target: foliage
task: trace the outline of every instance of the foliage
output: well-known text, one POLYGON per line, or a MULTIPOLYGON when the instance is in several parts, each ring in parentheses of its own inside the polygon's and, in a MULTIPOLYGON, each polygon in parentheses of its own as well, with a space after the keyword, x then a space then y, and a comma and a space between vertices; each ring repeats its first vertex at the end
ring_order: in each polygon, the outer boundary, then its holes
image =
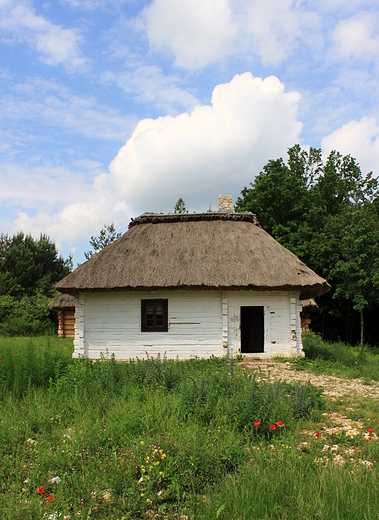
MULTIPOLYGON (((347 323, 353 323, 351 312, 360 312, 361 324, 361 342, 363 346, 363 312, 378 304, 379 262, 379 219, 378 208, 379 182, 369 173, 364 177, 356 160, 349 155, 344 156, 333 150, 323 164, 320 150, 310 148, 307 152, 296 145, 288 150, 288 161, 286 165, 282 159, 269 161, 248 188, 244 188, 236 203, 236 211, 251 211, 256 214, 262 227, 293 252, 332 285, 332 292, 320 300, 320 308, 323 313, 323 321, 319 329, 327 336, 332 336, 332 329, 338 327, 337 335, 351 341, 351 336, 342 325, 341 317, 347 323), (329 320, 325 326, 325 315, 329 320)), ((317 325, 317 319, 311 322, 317 325)))
POLYGON ((327 374, 350 378, 362 378, 369 384, 373 381, 379 381, 379 349, 371 347, 363 352, 357 347, 349 346, 341 342, 331 342, 323 341, 319 335, 311 332, 303 334, 303 346, 306 357, 298 360, 294 363, 294 367, 298 370, 305 370, 320 374, 327 374))
POLYGON ((54 320, 57 315, 48 309, 50 298, 41 294, 37 294, 33 296, 24 296, 20 299, 13 296, 7 295, 0 296, 0 335, 5 336, 34 336, 43 334, 52 333, 54 329, 54 320))
MULTIPOLYGON (((51 515, 92 518, 171 518, 177 515, 201 518, 196 512, 203 497, 224 486, 225 479, 248 466, 255 446, 269 447, 268 441, 278 446, 297 431, 299 423, 298 396, 300 386, 263 381, 225 359, 193 360, 182 363, 160 359, 119 363, 106 357, 93 363, 85 359, 70 359, 63 350, 60 356, 53 345, 43 347, 25 340, 23 348, 17 343, 17 355, 13 350, 11 339, 0 343, 0 376, 2 395, 0 402, 0 456, 2 460, 0 471, 0 515, 5 518, 47 518, 51 515)), ((306 414, 308 418, 314 409, 323 404, 318 399, 320 392, 309 385, 308 390, 315 398, 306 414)))
MULTIPOLYGON (((376 438, 378 406, 355 437, 327 433, 314 418, 323 402, 319 401, 320 392, 313 387, 264 381, 259 373, 223 359, 193 360, 184 363, 159 359, 119 363, 106 357, 93 363, 87 359, 71 359, 72 342, 55 338, 43 338, 36 340, 0 339, 0 377, 2 392, 0 403, 0 514, 2 518, 44 519, 93 518, 163 519, 167 518, 240 519, 262 518, 302 520, 306 518, 329 520, 365 518, 374 520, 379 504, 377 489, 379 478, 379 443, 376 438), (306 396, 315 398, 304 418, 298 406, 306 396), (265 417, 256 415, 258 409, 264 414, 266 407, 270 410, 265 417)), ((321 340, 313 334, 310 339, 318 346, 321 340)), ((358 409, 355 414, 363 420, 358 409)))
POLYGON ((112 243, 121 237, 122 233, 117 233, 113 222, 110 224, 104 224, 104 226, 100 231, 98 236, 91 236, 90 243, 93 249, 89 251, 84 253, 85 257, 87 260, 93 256, 93 254, 98 252, 108 245, 112 243))
POLYGON ((53 284, 57 282, 69 273, 72 268, 72 262, 71 258, 64 260, 63 257, 59 256, 55 245, 46 235, 41 235, 38 240, 29 235, 19 232, 11 237, 3 234, 0 237, 0 294, 13 296, 19 298, 26 296, 33 296, 40 294, 50 297, 54 294, 53 284))
POLYGON ((11 338, 0 338, 0 396, 4 396, 11 395, 16 398, 20 398, 30 392, 32 388, 46 388, 65 373, 69 364, 73 364, 72 355, 72 340, 62 339, 56 337, 44 336, 31 339, 11 338))
POLYGON ((26 336, 51 333, 56 321, 56 315, 48 309, 47 305, 54 294, 53 284, 68 274, 72 268, 72 261, 71 256, 66 260, 59 256, 55 244, 45 235, 41 235, 39 239, 35 239, 30 235, 21 232, 11 236, 0 234, 0 335, 6 335, 13 336, 17 335, 26 336))
POLYGON ((174 207, 174 213, 182 214, 183 213, 188 213, 188 211, 186 208, 185 201, 181 198, 179 198, 174 207))

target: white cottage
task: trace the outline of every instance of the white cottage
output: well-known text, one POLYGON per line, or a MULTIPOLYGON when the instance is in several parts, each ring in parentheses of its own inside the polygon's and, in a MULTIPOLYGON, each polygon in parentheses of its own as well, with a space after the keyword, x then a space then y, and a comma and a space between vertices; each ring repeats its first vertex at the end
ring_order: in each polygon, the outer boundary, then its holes
POLYGON ((181 359, 195 357, 250 355, 262 357, 303 355, 301 336, 301 299, 318 296, 329 289, 327 282, 312 271, 293 254, 282 246, 261 228, 252 213, 210 212, 194 214, 157 214, 145 213, 131 222, 128 231, 119 239, 92 257, 56 285, 60 292, 75 295, 75 324, 74 357, 82 356, 97 359, 103 353, 114 354, 116 359, 141 358, 158 355, 181 359))

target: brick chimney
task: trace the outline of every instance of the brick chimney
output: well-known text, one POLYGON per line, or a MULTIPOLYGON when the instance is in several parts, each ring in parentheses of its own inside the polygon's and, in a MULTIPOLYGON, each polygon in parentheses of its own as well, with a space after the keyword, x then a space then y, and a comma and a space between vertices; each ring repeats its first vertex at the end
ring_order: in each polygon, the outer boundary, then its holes
POLYGON ((232 195, 219 195, 218 198, 218 210, 219 212, 223 212, 230 213, 234 211, 233 206, 233 204, 232 195))

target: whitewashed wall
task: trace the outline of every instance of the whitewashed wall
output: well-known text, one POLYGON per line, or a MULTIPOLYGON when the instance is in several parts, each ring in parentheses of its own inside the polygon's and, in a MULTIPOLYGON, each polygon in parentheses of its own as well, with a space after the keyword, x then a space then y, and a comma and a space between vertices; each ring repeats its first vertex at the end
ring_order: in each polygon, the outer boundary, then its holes
POLYGON ((274 292, 235 291, 227 293, 228 309, 228 347, 229 355, 232 357, 240 353, 241 337, 240 332, 240 306, 264 306, 264 353, 253 354, 254 357, 268 358, 276 355, 291 356, 302 356, 301 328, 300 317, 301 306, 298 293, 274 292))
POLYGON ((81 293, 76 307, 77 317, 77 327, 75 341, 75 356, 82 355, 93 359, 100 357, 100 353, 114 354, 117 359, 143 358, 160 354, 169 358, 187 359, 196 356, 200 357, 223 356, 228 352, 222 346, 222 325, 220 293, 215 291, 172 291, 140 292, 131 292, 97 293, 81 293), (168 332, 141 332, 141 299, 153 299, 168 298, 168 332))
POLYGON ((217 291, 169 291, 137 292, 91 293, 81 293, 76 299, 76 327, 74 343, 75 348, 74 357, 83 356, 94 359, 100 357, 101 353, 114 354, 117 359, 143 358, 160 354, 169 358, 187 359, 193 357, 204 357, 229 355, 234 356, 240 353, 240 306, 264 306, 265 345, 263 353, 253 355, 261 357, 271 357, 275 355, 294 356, 302 356, 300 317, 301 305, 298 298, 298 293, 276 292, 234 291, 221 292, 217 291), (141 299, 168 298, 168 332, 141 332, 141 299))

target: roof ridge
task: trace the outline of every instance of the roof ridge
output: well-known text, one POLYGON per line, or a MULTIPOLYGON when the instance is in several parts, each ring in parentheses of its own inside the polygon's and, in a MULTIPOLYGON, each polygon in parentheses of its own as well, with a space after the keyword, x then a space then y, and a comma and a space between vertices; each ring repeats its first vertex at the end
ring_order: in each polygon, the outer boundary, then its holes
POLYGON ((146 212, 134 219, 132 219, 128 227, 129 229, 134 226, 138 225, 151 223, 152 224, 185 222, 208 221, 218 221, 216 220, 225 221, 250 222, 260 227, 258 220, 255 214, 248 212, 242 212, 238 213, 232 212, 215 212, 193 213, 175 213, 171 214, 153 213, 146 212))

